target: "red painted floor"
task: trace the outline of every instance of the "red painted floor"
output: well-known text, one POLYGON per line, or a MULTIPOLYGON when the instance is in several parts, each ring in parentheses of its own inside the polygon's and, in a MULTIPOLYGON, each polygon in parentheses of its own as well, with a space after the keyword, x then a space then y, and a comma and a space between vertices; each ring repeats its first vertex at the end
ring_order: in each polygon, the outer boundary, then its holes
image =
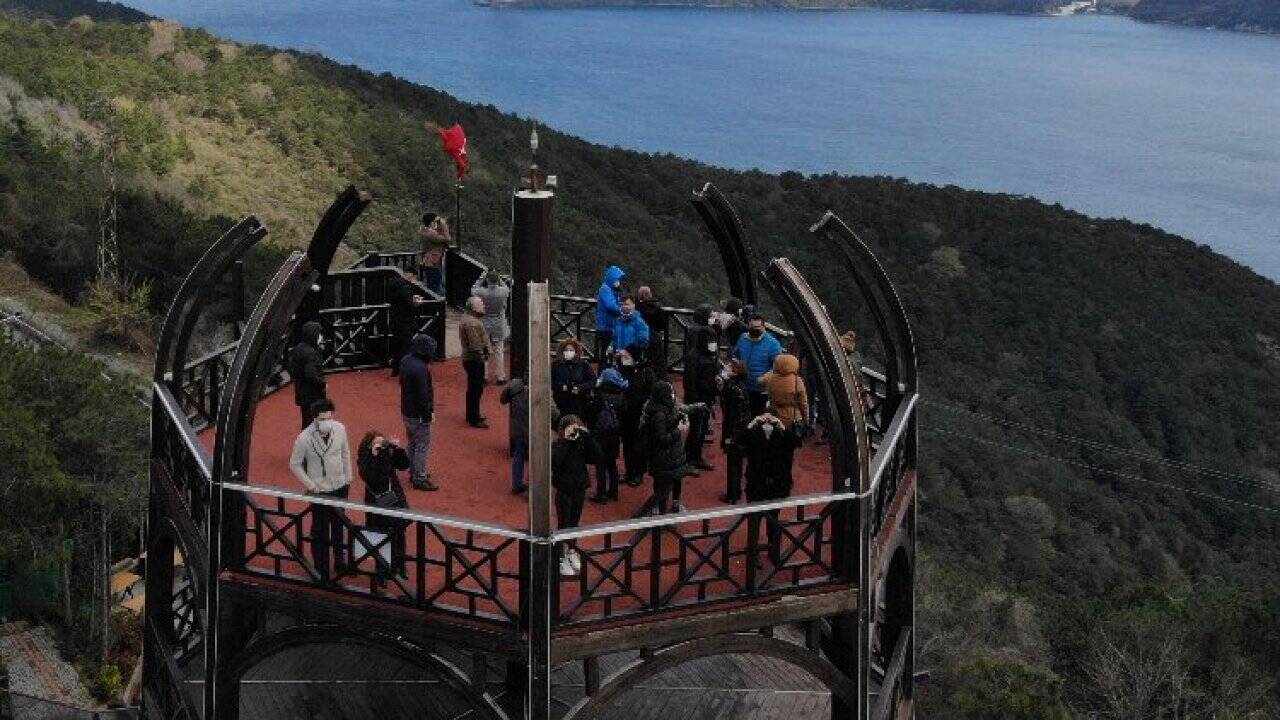
MULTIPOLYGON (((411 508, 520 529, 528 528, 527 497, 510 495, 510 462, 507 449, 508 409, 497 400, 502 386, 487 385, 482 402, 482 413, 488 417, 490 429, 469 428, 463 416, 465 377, 459 360, 454 359, 432 365, 437 408, 428 467, 440 490, 433 492, 413 490, 404 477, 411 508)), ((384 369, 331 374, 327 377, 329 393, 337 408, 336 418, 345 424, 354 454, 364 432, 375 429, 404 441, 405 433, 399 410, 399 382, 384 369)), ((249 483, 303 491, 288 469, 288 458, 301 424, 290 387, 260 401, 255 420, 249 483)), ((688 510, 720 506, 719 495, 725 491, 723 460, 718 441, 706 447, 708 460, 718 469, 685 479, 683 500, 688 510)), ((802 495, 831 489, 829 448, 810 443, 796 455, 794 495, 802 495)), ((650 495, 648 481, 640 488, 621 486, 619 502, 600 505, 588 502, 581 521, 583 526, 629 518, 650 495)), ((361 502, 364 489, 358 476, 352 486, 351 500, 361 502)))
MULTIPOLYGON (((689 603, 742 599, 747 586, 794 591, 829 577, 831 522, 824 520, 817 535, 805 534, 802 520, 793 527, 797 541, 784 543, 784 568, 749 582, 744 549, 749 546, 748 523, 736 517, 683 523, 650 534, 625 532, 589 537, 575 543, 583 556, 583 572, 559 578, 559 615, 567 622, 593 621, 681 608, 689 603)), ((458 359, 433 365, 437 405, 429 468, 440 491, 417 491, 404 482, 412 509, 524 530, 529 525, 526 495, 511 495, 507 447, 508 409, 498 402, 499 386, 487 386, 482 408, 492 427, 482 430, 466 426, 463 410, 464 374, 458 359)), ((469 533, 452 528, 415 522, 405 534, 408 562, 404 579, 378 592, 393 601, 504 623, 518 609, 520 544, 492 533, 469 533)), ((312 560, 310 505, 257 495, 258 512, 250 512, 247 572, 314 585, 300 559, 312 560)), ((346 425, 353 453, 363 434, 372 429, 403 439, 398 382, 384 369, 328 375, 329 394, 337 406, 336 417, 346 425)), ((288 469, 288 460, 300 423, 291 388, 264 397, 256 409, 249 484, 303 491, 288 469)), ((707 447, 707 457, 718 469, 685 480, 683 500, 688 510, 717 507, 724 488, 723 458, 715 442, 707 447)), ((828 447, 810 445, 796 455, 794 494, 823 492, 831 487, 828 447)), ((586 503, 582 526, 629 518, 648 499, 649 482, 639 488, 621 487, 621 501, 600 505, 586 503)), ((367 560, 332 587, 361 594, 371 593, 372 560, 367 560)), ((349 498, 361 503, 364 488, 356 477, 349 498)), ((785 521, 797 521, 796 510, 782 513, 785 521)), ((366 522, 359 514, 347 513, 353 524, 366 522)), ((806 510, 809 518, 820 508, 806 510)), ((200 440, 211 443, 208 432, 200 440)))

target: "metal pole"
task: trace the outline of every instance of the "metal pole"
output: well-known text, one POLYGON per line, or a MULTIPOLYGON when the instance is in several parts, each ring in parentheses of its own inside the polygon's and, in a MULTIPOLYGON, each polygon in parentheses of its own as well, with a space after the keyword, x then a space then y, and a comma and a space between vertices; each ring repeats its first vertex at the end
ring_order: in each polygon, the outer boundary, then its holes
POLYGON ((462 249, 462 236, 463 220, 461 210, 461 191, 463 187, 460 176, 455 183, 455 244, 460 252, 462 249))
POLYGON ((240 341, 245 320, 245 291, 244 260, 236 260, 232 267, 232 298, 234 319, 233 334, 235 340, 240 341))

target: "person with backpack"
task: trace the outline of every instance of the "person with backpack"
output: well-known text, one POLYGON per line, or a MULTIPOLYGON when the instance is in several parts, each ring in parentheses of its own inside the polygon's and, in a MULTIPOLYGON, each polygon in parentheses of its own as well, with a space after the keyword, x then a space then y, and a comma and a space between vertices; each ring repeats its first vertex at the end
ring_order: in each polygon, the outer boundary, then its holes
POLYGON ((619 476, 617 460, 621 443, 621 419, 625 411, 628 382, 617 369, 606 368, 600 377, 591 414, 591 430, 602 452, 596 466, 596 490, 590 501, 600 504, 619 499, 619 476))
MULTIPOLYGON (((667 513, 671 499, 680 497, 682 481, 685 474, 684 440, 689 428, 689 419, 678 412, 672 385, 666 381, 655 382, 649 401, 644 408, 640 430, 641 448, 649 458, 649 471, 653 479, 653 493, 636 514, 636 517, 667 513)), ((680 508, 678 500, 670 510, 678 512, 680 508)))

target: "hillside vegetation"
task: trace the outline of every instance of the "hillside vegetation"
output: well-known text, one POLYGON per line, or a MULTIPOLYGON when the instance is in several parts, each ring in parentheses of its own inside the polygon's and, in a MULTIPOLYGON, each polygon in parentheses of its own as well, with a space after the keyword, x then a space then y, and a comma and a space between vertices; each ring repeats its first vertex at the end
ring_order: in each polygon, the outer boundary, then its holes
MULTIPOLYGON (((689 203, 689 191, 709 180, 738 206, 758 259, 790 256, 826 299, 839 324, 870 330, 848 281, 804 230, 830 208, 870 242, 899 286, 914 324, 925 394, 921 542, 927 560, 921 583, 921 667, 934 671, 922 701, 923 718, 1068 717, 1104 712, 1116 717, 1272 718, 1278 698, 1270 680, 1280 672, 1280 496, 1280 287, 1202 246, 1132 221, 1093 219, 1034 199, 878 178, 726 171, 683 159, 598 146, 542 129, 542 168, 558 174, 556 290, 589 293, 604 266, 616 261, 675 305, 720 299, 726 290, 689 203)), ((491 264, 506 267, 510 191, 528 163, 529 121, 385 75, 375 75, 312 55, 237 44, 167 23, 72 18, 50 23, 0 13, 0 242, 38 281, 77 301, 94 273, 102 128, 115 127, 124 182, 119 223, 125 271, 153 283, 152 310, 158 314, 199 252, 238 216, 256 213, 271 227, 270 245, 251 259, 252 285, 276 268, 283 248, 302 246, 333 193, 350 181, 373 194, 374 204, 352 232, 351 249, 408 248, 422 207, 452 210, 452 167, 431 127, 459 122, 467 128, 473 170, 464 197, 466 248, 491 264)), ((75 414, 77 408, 44 403, 31 412, 75 414)))
POLYGON ((1131 11, 1131 16, 1141 20, 1175 23, 1200 27, 1269 32, 1280 32, 1280 4, 1272 0, 1141 0, 1131 11))

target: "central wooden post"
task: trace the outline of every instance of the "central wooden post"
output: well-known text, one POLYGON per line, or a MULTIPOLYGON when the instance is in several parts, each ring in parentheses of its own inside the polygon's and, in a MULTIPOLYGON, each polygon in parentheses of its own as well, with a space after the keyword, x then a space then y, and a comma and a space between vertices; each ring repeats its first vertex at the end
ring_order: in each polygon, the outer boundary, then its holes
POLYGON ((528 544, 528 576, 525 583, 529 595, 525 606, 528 642, 528 691, 526 695, 525 718, 529 720, 548 720, 551 716, 551 635, 554 615, 557 611, 553 601, 555 596, 553 583, 558 581, 554 548, 550 540, 552 533, 551 436, 550 331, 550 308, 548 284, 544 283, 528 283, 525 295, 528 299, 527 345, 529 408, 529 531, 535 540, 528 544))
MULTIPOLYGON (((521 190, 514 193, 512 211, 512 260, 513 292, 511 309, 512 347, 511 369, 513 377, 529 377, 529 351, 528 334, 530 315, 530 301, 526 289, 529 283, 547 283, 550 279, 554 251, 552 239, 552 216, 555 194, 548 190, 521 190)), ((550 351, 548 345, 533 346, 536 351, 546 353, 550 351)))

